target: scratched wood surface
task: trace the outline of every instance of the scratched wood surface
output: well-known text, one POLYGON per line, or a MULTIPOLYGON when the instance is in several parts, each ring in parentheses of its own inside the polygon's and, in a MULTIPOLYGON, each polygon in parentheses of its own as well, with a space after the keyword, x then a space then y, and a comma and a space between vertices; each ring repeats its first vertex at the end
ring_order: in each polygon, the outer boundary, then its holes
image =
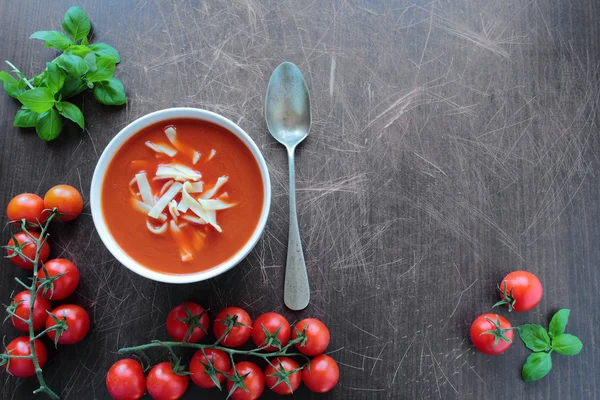
MULTIPOLYGON (((252 254, 233 271, 207 282, 180 286, 157 283, 135 276, 113 259, 96 234, 87 204, 81 219, 52 231, 53 256, 67 257, 80 267, 83 281, 71 300, 86 307, 94 322, 89 337, 78 345, 51 350, 45 371, 49 384, 67 399, 108 399, 103 380, 120 347, 167 338, 164 322, 168 311, 183 300, 195 300, 215 310, 231 304, 246 307, 252 316, 275 309, 293 321, 309 315, 323 319, 332 329, 331 351, 340 364, 341 382, 330 395, 313 396, 302 388, 295 398, 366 399, 600 399, 600 345, 598 337, 600 281, 599 123, 600 3, 594 0, 433 1, 229 1, 89 0, 81 2, 94 24, 97 39, 115 46, 123 56, 117 74, 126 86, 129 99, 126 108, 99 107, 88 95, 76 99, 86 114, 87 130, 83 134, 70 127, 55 141, 46 145, 31 132, 11 126, 18 104, 3 93, 0 97, 0 205, 4 208, 12 196, 25 191, 42 193, 55 184, 68 183, 80 188, 87 202, 95 162, 111 138, 129 122, 152 111, 178 105, 210 109, 235 121, 255 139, 269 164, 273 188, 272 212, 265 232, 252 254), (470 322, 497 300, 494 288, 505 273, 521 267, 539 275, 545 287, 545 297, 533 313, 509 315, 514 325, 528 321, 545 324, 557 308, 572 308, 568 330, 581 338, 585 350, 577 357, 556 356, 550 377, 528 385, 520 380, 520 368, 528 353, 520 341, 504 356, 493 358, 475 352, 467 336, 470 322), (285 60, 300 65, 312 94, 313 128, 297 159, 299 218, 312 289, 309 309, 294 314, 281 306, 287 227, 287 167, 284 149, 269 137, 263 117, 264 92, 272 69, 285 60)), ((12 61, 29 75, 39 72, 54 53, 27 37, 36 30, 58 29, 69 1, 0 1, 0 59, 12 61)), ((30 399, 36 381, 18 381, 2 374, 0 390, 1 399, 30 399)), ((4 259, 0 271, 2 303, 17 287, 12 278, 27 275, 4 259)), ((217 392, 193 389, 184 398, 225 398, 217 392)), ((10 339, 18 334, 9 324, 3 324, 0 333, 10 339)), ((166 359, 166 353, 154 352, 153 360, 166 359)), ((3 229, 0 240, 7 241, 10 229, 3 229)))

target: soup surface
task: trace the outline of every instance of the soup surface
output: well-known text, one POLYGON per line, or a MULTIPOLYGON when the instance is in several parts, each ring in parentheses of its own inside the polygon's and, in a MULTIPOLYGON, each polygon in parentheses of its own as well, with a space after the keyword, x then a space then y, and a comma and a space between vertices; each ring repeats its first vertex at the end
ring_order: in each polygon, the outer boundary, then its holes
POLYGON ((108 230, 123 251, 135 260, 149 269, 168 274, 184 274, 197 272, 217 266, 230 258, 247 243, 258 224, 263 206, 263 185, 259 167, 251 152, 239 138, 224 128, 205 121, 193 119, 171 119, 154 124, 138 132, 121 147, 110 162, 103 182, 101 207, 108 230))

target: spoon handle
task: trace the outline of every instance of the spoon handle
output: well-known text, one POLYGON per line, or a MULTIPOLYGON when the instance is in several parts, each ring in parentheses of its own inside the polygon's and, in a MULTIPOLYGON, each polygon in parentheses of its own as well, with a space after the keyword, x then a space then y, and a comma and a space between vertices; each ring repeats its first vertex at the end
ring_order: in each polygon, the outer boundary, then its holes
POLYGON ((307 307, 310 297, 310 292, 306 266, 303 253, 300 235, 297 218, 296 205, 295 180, 294 150, 292 146, 288 150, 289 172, 289 198, 290 212, 289 225, 288 248, 285 277, 284 296, 284 302, 287 307, 293 310, 301 310, 307 307))

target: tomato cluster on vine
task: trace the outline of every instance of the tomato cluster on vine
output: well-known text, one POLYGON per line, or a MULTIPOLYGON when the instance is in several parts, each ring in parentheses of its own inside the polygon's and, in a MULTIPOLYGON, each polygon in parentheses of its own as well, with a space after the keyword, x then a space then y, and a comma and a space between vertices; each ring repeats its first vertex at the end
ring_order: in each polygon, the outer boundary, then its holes
POLYGON ((207 310, 194 302, 184 302, 171 310, 167 317, 166 328, 173 342, 154 341, 149 344, 123 349, 119 353, 137 352, 154 347, 166 347, 172 355, 172 362, 162 362, 152 367, 146 375, 140 363, 130 358, 119 360, 108 371, 106 381, 108 391, 115 400, 133 400, 141 398, 146 392, 155 400, 181 398, 188 388, 189 380, 201 388, 226 388, 229 397, 235 400, 255 400, 261 396, 266 386, 275 393, 285 395, 294 393, 302 383, 310 390, 317 393, 324 393, 332 390, 339 380, 339 369, 335 360, 323 353, 329 345, 330 335, 328 328, 319 320, 312 318, 303 319, 292 327, 284 316, 272 311, 258 317, 254 322, 246 311, 238 307, 228 307, 219 312, 212 323, 212 330, 216 339, 215 344, 199 344, 207 336, 211 323, 207 310), (173 348, 197 348, 186 369, 175 354, 173 348), (267 364, 264 370, 252 361, 235 362, 234 355, 245 355, 264 360, 267 364), (250 350, 240 350, 251 338, 256 348, 250 350), (296 353, 287 353, 292 347, 296 353), (304 360, 300 365, 298 359, 304 360))
POLYGON ((88 333, 90 326, 89 314, 80 305, 68 304, 53 307, 51 302, 65 299, 75 291, 80 281, 79 269, 71 261, 61 258, 48 260, 51 252, 47 230, 52 220, 71 221, 81 213, 83 206, 83 200, 77 189, 67 185, 59 185, 49 189, 43 199, 35 194, 25 193, 16 196, 8 203, 7 216, 10 222, 21 230, 12 235, 5 248, 7 253, 6 257, 14 264, 33 273, 29 286, 17 278, 17 282, 26 289, 13 296, 11 303, 6 309, 7 317, 16 329, 29 335, 18 337, 10 342, 0 357, 0 364, 12 375, 19 378, 25 378, 38 374, 41 391, 52 392, 46 386, 40 371, 47 361, 47 353, 44 343, 39 339, 46 335, 57 344, 73 344, 82 340, 88 333))

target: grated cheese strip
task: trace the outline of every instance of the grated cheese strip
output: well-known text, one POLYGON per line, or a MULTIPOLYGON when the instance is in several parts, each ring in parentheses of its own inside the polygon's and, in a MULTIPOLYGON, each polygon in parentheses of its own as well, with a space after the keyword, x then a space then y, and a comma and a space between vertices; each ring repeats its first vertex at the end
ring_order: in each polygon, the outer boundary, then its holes
POLYGON ((209 224, 211 225, 220 233, 222 232, 222 228, 217 224, 216 217, 216 211, 212 210, 207 210, 205 211, 206 215, 207 219, 206 219, 209 224))
POLYGON ((192 231, 191 239, 194 250, 194 251, 198 252, 199 251, 204 247, 205 239, 206 235, 198 230, 196 229, 192 231))
MULTIPOLYGON (((193 199, 187 191, 185 186, 182 193, 182 202, 186 202, 190 210, 198 216, 213 226, 218 232, 222 232, 222 228, 217 224, 216 219, 216 213, 213 211, 208 211, 204 209, 200 203, 193 199)), ((185 183, 189 185, 188 181, 185 183)))
MULTIPOLYGON (((147 215, 150 211, 152 207, 134 198, 131 198, 131 202, 133 207, 137 210, 147 215)), ((159 221, 162 222, 166 221, 167 217, 165 214, 160 214, 158 218, 155 218, 159 221)))
POLYGON ((135 175, 136 180, 138 185, 143 202, 151 206, 154 205, 154 197, 153 199, 151 188, 145 172, 143 172, 135 175))
POLYGON ((176 223, 178 220, 179 213, 177 210, 177 203, 175 200, 171 200, 169 203, 168 208, 169 212, 171 215, 173 219, 176 223))
POLYGON ((174 148, 168 145, 164 144, 155 144, 149 141, 145 141, 145 145, 157 153, 160 153, 165 154, 170 157, 176 156, 177 152, 178 151, 174 148))
POLYGON ((198 182, 191 183, 189 187, 188 188, 188 192, 191 193, 201 193, 203 190, 203 183, 202 181, 198 181, 198 182))
POLYGON ((208 223, 204 220, 202 218, 188 215, 183 215, 181 218, 194 224, 200 225, 204 225, 208 223))
POLYGON ((169 141, 174 145, 175 145, 176 139, 176 130, 173 126, 169 126, 164 131, 169 141))
POLYGON ((179 212, 183 213, 187 212, 189 208, 185 202, 184 201, 180 201, 178 206, 177 209, 179 212))
POLYGON ((216 150, 212 149, 207 159, 207 161, 210 161, 216 154, 216 150))
POLYGON ((201 153, 197 151, 194 151, 193 158, 193 164, 197 164, 197 163, 199 160, 201 156, 201 153))
POLYGON ((164 222, 161 226, 157 228, 153 226, 149 221, 146 222, 147 227, 150 232, 155 234, 160 235, 166 232, 167 226, 167 222, 164 222))
POLYGON ((226 176, 221 176, 223 177, 219 177, 216 183, 213 188, 212 188, 206 192, 200 197, 203 199, 209 199, 214 196, 221 187, 228 181, 228 177, 226 176))
MULTIPOLYGON (((168 126, 164 132, 168 139, 175 148, 179 151, 190 157, 190 159, 194 160, 196 151, 195 151, 190 147, 181 142, 177 137, 176 126, 168 126)), ((197 161, 194 161, 195 165, 197 161)))
POLYGON ((170 201, 174 199, 177 194, 181 191, 183 185, 179 182, 175 182, 167 191, 156 203, 152 208, 148 214, 150 217, 157 218, 168 205, 170 201))
POLYGON ((193 255, 189 249, 185 241, 185 238, 181 230, 172 219, 169 223, 170 230, 172 234, 179 246, 180 255, 183 262, 185 262, 193 260, 193 255))
POLYGON ((138 182, 137 181, 135 175, 131 181, 130 180, 129 187, 130 192, 135 198, 138 195, 136 191, 133 188, 133 184, 138 182))
POLYGON ((156 173, 156 177, 163 178, 170 178, 179 181, 183 182, 188 180, 195 181, 199 180, 202 176, 199 172, 195 171, 188 167, 183 165, 177 164, 164 164, 159 166, 156 173))
POLYGON ((159 197, 163 195, 166 191, 175 181, 173 180, 168 180, 163 186, 159 192, 159 197))
POLYGON ((221 200, 216 200, 198 199, 199 203, 203 206, 205 210, 223 210, 235 206, 235 204, 233 203, 226 203, 221 200))

